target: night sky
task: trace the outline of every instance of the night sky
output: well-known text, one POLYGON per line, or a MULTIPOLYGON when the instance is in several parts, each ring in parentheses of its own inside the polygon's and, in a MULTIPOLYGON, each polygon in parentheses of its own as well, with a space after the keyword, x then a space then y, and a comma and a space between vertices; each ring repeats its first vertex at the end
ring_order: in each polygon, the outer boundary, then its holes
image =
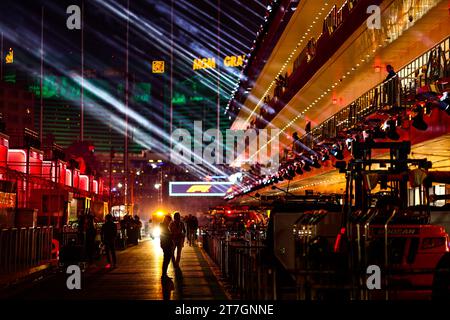
MULTIPOLYGON (((171 20, 173 24, 174 81, 181 81, 199 73, 192 70, 193 59, 197 57, 216 57, 216 62, 221 63, 224 56, 247 54, 264 16, 267 0, 257 0, 173 1, 173 21, 171 14, 171 1, 162 1, 152 0, 142 1, 130 0, 129 70, 144 81, 151 77, 151 60, 165 60, 168 69, 171 51, 171 20), (217 59, 219 53, 221 58, 217 59)), ((66 26, 67 13, 66 8, 73 4, 81 5, 81 1, 15 1, 3 0, 0 5, 1 11, 0 27, 4 33, 5 46, 13 46, 17 49, 26 50, 29 55, 38 59, 40 44, 41 7, 44 6, 44 33, 46 69, 59 69, 72 70, 80 67, 81 35, 80 30, 69 30, 66 26)), ((122 0, 95 1, 84 1, 84 25, 85 69, 99 69, 111 67, 125 68, 126 10, 127 1, 122 0)), ((225 93, 230 92, 240 71, 238 68, 223 68, 221 77, 225 93)), ((199 71, 207 77, 214 78, 215 72, 199 71)), ((164 76, 168 77, 170 73, 166 72, 164 76)))
MULTIPOLYGON (((135 114, 128 119, 135 151, 146 149, 166 153, 169 145, 167 138, 177 125, 190 123, 188 129, 192 129, 193 123, 189 118, 201 114, 209 117, 207 128, 216 127, 217 101, 220 101, 221 128, 227 128, 231 122, 224 111, 232 92, 238 81, 242 67, 231 68, 223 66, 224 56, 248 55, 266 14, 268 0, 218 0, 164 1, 150 0, 142 1, 130 0, 129 29, 129 72, 132 83, 151 83, 151 102, 130 102, 129 109, 135 114), (173 127, 169 126, 170 87, 172 83, 174 97, 178 93, 208 98, 204 102, 186 113, 177 106, 173 108, 173 127), (217 65, 216 69, 193 70, 193 59, 214 57, 217 65), (165 73, 152 75, 152 60, 165 60, 165 73), (173 53, 173 76, 171 79, 170 62, 173 53), (197 86, 203 89, 196 92, 197 86)), ((65 77, 80 85, 81 63, 81 30, 68 30, 66 23, 69 16, 66 12, 68 6, 77 5, 82 8, 82 0, 33 1, 1 0, 0 5, 0 30, 3 35, 4 55, 10 46, 14 49, 14 67, 21 70, 28 82, 25 86, 29 87, 31 77, 35 88, 39 91, 41 33, 41 12, 44 7, 43 29, 44 49, 44 78, 53 75, 65 77)), ((83 13, 84 57, 85 74, 92 70, 96 74, 102 74, 109 70, 117 71, 115 78, 101 78, 108 82, 109 92, 94 86, 87 75, 85 79, 86 103, 97 106, 85 112, 85 122, 95 118, 91 125, 95 130, 104 132, 113 127, 115 138, 111 135, 109 144, 115 144, 116 151, 123 147, 124 123, 124 99, 127 5, 127 0, 85 1, 83 13)), ((73 105, 79 109, 80 99, 72 97, 73 105)), ((39 115, 39 97, 36 97, 35 114, 39 115)), ((44 134, 53 134, 50 129, 43 127, 44 134)), ((36 117, 35 122, 37 132, 39 121, 36 117)), ((76 120, 72 127, 80 126, 76 120)), ((105 150, 111 147, 104 145, 105 150)))

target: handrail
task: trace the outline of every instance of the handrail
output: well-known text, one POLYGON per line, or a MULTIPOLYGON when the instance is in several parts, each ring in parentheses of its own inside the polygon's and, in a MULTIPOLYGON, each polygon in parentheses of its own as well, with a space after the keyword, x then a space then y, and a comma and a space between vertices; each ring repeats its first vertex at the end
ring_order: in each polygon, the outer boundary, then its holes
MULTIPOLYGON (((316 139, 334 138, 338 134, 339 130, 345 126, 349 128, 361 121, 365 117, 374 112, 384 108, 386 102, 386 93, 383 88, 390 80, 381 83, 369 90, 332 116, 328 118, 311 130, 311 135, 316 139)), ((397 103, 401 106, 406 106, 412 102, 407 101, 406 91, 414 89, 414 94, 421 84, 417 82, 419 78, 408 76, 422 69, 423 65, 419 65, 420 61, 424 61, 428 56, 432 52, 443 46, 444 49, 450 47, 450 38, 447 38, 426 52, 415 59, 406 66, 398 71, 399 78, 397 92, 397 103), (417 66, 414 69, 410 66, 417 66)), ((427 78, 425 84, 430 84, 431 80, 427 78)), ((301 138, 305 140, 308 134, 304 134, 301 138)))
POLYGON ((49 262, 52 258, 53 227, 38 227, 36 228, 19 228, 4 229, 0 230, 0 252, 2 253, 0 256, 0 273, 11 273, 24 270, 49 262))

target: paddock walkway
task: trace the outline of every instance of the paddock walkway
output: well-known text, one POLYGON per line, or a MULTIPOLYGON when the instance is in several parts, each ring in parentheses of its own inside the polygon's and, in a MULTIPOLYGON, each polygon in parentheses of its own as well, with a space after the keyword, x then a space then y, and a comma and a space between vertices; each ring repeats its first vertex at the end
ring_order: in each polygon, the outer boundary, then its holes
POLYGON ((131 247, 126 250, 117 252, 118 261, 116 269, 105 268, 106 261, 102 261, 88 268, 82 275, 81 290, 69 290, 66 286, 67 275, 62 272, 57 272, 40 280, 32 283, 22 284, 3 293, 2 296, 7 298, 34 299, 89 299, 96 300, 100 299, 159 300, 165 299, 178 300, 195 300, 228 299, 228 296, 214 274, 208 259, 199 247, 184 246, 180 267, 181 271, 177 273, 170 263, 168 275, 173 279, 161 281, 161 267, 163 256, 162 251, 159 246, 159 240, 147 240, 140 242, 138 246, 131 247))

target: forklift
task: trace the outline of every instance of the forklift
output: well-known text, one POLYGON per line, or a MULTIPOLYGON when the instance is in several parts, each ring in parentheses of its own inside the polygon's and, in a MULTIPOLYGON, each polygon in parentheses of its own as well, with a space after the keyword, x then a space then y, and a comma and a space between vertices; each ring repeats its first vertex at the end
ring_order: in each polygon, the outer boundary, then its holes
POLYGON ((430 207, 429 185, 434 181, 447 183, 448 173, 430 172, 431 163, 425 159, 408 159, 411 149, 410 142, 372 142, 352 142, 352 159, 347 162, 338 160, 335 167, 346 176, 346 189, 340 204, 331 198, 327 201, 293 200, 288 198, 282 203, 275 205, 270 218, 267 234, 268 250, 272 255, 279 274, 290 275, 279 279, 279 296, 290 287, 290 298, 305 300, 345 300, 440 299, 448 299, 450 290, 450 244, 447 226, 433 224, 433 215, 444 216, 449 213, 448 208, 438 209, 430 207), (379 290, 367 286, 368 272, 374 266, 381 270, 379 290), (418 187, 421 201, 418 205, 409 205, 408 200, 408 187, 418 187), (389 156, 373 158, 374 151, 387 150, 389 156))

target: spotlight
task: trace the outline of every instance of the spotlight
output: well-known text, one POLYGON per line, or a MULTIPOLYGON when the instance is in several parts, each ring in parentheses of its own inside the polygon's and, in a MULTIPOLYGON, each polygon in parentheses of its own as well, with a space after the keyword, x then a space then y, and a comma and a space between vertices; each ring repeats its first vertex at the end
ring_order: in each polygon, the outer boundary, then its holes
POLYGON ((303 173, 303 171, 300 163, 297 163, 296 166, 296 173, 300 175, 304 174, 303 173))
POLYGON ((288 172, 286 172, 283 177, 283 178, 287 180, 291 180, 291 177, 288 172))
POLYGON ((312 170, 311 169, 309 163, 307 161, 303 161, 303 170, 308 171, 308 172, 312 170))
POLYGON ((350 151, 351 151, 352 146, 352 142, 355 140, 352 138, 347 138, 345 141, 347 149, 350 151))
POLYGON ((412 119, 412 125, 417 129, 423 131, 427 130, 428 126, 425 122, 423 118, 423 110, 422 106, 418 105, 417 105, 414 111, 416 113, 417 113, 412 119))
POLYGON ((444 92, 441 98, 440 97, 439 105, 440 109, 447 112, 448 115, 450 115, 450 98, 448 92, 444 92))
POLYGON ((317 168, 321 168, 321 164, 318 161, 317 157, 313 156, 311 158, 313 162, 312 165, 313 167, 317 168))
POLYGON ((294 166, 291 165, 289 166, 287 171, 289 176, 294 177, 295 177, 295 170, 294 166))
POLYGON ((332 146, 331 153, 337 160, 343 160, 344 158, 342 150, 339 145, 335 144, 332 146))
POLYGON ((389 139, 394 140, 398 140, 400 137, 396 130, 396 121, 392 119, 388 119, 383 126, 386 132, 386 135, 389 139))

